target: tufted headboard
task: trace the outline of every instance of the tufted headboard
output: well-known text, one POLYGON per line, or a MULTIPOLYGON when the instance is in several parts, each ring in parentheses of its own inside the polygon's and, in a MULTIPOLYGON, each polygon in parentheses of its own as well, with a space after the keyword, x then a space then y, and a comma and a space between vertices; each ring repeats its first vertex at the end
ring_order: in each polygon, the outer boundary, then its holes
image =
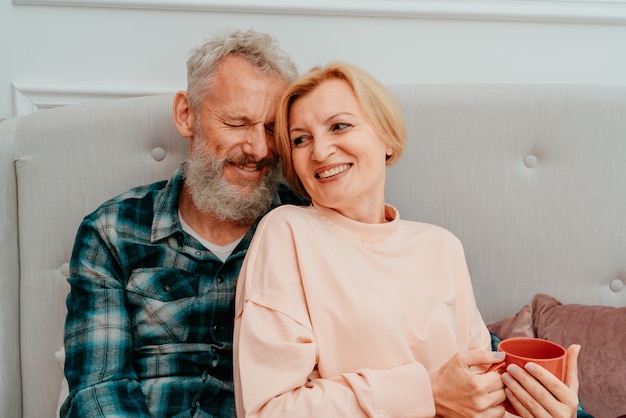
POLYGON ((54 354, 62 345, 65 314, 65 297, 69 289, 66 278, 74 237, 82 218, 106 200, 134 186, 169 177, 188 153, 188 140, 179 137, 173 125, 171 113, 172 97, 167 95, 55 108, 0 123, 0 135, 2 184, 0 188, 1 223, 0 282, 3 289, 0 295, 0 343, 2 347, 0 362, 0 379, 8 378, 6 382, 0 380, 0 417, 54 418, 63 374, 54 354))
MULTIPOLYGON (((464 244, 479 306, 487 322, 512 314, 539 292, 552 294, 565 302, 626 306, 626 290, 620 291, 626 279, 626 87, 571 86, 439 85, 391 86, 404 108, 410 137, 404 156, 388 171, 387 200, 398 208, 402 217, 440 224, 455 233, 464 244)), ((0 122, 0 371, 0 416, 53 418, 63 373, 53 354, 61 347, 67 285, 65 276, 75 232, 82 218, 103 201, 131 187, 168 177, 188 153, 188 142, 177 135, 171 120, 171 95, 165 95, 56 108, 0 122)))
POLYGON ((480 309, 486 322, 508 316, 532 300, 534 294, 543 292, 560 298, 562 302, 626 306, 626 290, 622 291, 626 278, 626 87, 531 85, 504 86, 500 85, 433 85, 429 86, 394 86, 393 90, 403 105, 410 138, 405 154, 390 171, 387 184, 388 200, 397 206, 402 217, 431 222, 448 228, 460 238, 464 245, 480 309))

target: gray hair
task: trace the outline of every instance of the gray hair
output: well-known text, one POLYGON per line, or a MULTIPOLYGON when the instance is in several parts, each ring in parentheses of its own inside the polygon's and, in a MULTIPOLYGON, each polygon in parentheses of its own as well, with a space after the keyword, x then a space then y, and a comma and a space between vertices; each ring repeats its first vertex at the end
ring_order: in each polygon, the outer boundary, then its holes
POLYGON ((209 93, 216 74, 220 64, 226 57, 233 54, 243 58, 250 62, 255 68, 261 72, 278 77, 290 82, 294 80, 297 75, 297 68, 290 57, 269 34, 255 31, 251 29, 244 32, 240 30, 235 30, 207 40, 203 45, 194 49, 187 62, 187 77, 188 81, 187 92, 192 108, 196 110, 209 93))

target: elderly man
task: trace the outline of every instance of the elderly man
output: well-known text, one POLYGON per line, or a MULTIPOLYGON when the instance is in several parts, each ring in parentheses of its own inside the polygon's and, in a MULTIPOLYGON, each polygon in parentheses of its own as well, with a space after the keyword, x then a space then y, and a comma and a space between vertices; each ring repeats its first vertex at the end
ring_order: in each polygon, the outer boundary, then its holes
POLYGON ((175 95, 173 106, 175 124, 180 134, 190 140, 190 157, 169 180, 135 188, 107 202, 85 218, 78 231, 71 260, 70 291, 65 329, 66 371, 70 392, 61 409, 61 417, 235 417, 232 377, 232 343, 235 287, 239 271, 258 219, 271 208, 284 202, 297 203, 302 201, 279 182, 280 175, 274 146, 273 129, 276 103, 296 74, 296 68, 288 56, 268 34, 236 31, 210 40, 194 51, 188 61, 188 89, 175 95))

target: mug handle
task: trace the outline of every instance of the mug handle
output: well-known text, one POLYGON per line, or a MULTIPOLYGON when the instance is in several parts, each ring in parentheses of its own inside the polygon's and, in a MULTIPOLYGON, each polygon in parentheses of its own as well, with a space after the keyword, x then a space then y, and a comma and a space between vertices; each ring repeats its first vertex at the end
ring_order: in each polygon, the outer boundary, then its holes
POLYGON ((505 361, 501 361, 503 362, 493 364, 483 373, 493 372, 491 371, 496 371, 501 374, 506 370, 506 365, 507 365, 505 361))

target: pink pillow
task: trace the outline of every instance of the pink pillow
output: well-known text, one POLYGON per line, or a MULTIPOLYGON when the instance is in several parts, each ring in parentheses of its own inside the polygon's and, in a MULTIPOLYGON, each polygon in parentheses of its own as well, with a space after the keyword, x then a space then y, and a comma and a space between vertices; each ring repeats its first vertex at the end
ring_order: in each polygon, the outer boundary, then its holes
POLYGON ((516 314, 498 321, 487 324, 487 326, 490 332, 496 335, 501 339, 504 339, 516 337, 535 337, 532 320, 531 304, 527 304, 519 310, 516 314))
POLYGON ((532 320, 537 337, 556 342, 566 347, 574 343, 582 345, 578 361, 579 379, 579 394, 585 411, 596 417, 615 417, 626 414, 626 307, 619 308, 595 305, 563 304, 554 298, 544 294, 536 294, 532 303, 532 320))

